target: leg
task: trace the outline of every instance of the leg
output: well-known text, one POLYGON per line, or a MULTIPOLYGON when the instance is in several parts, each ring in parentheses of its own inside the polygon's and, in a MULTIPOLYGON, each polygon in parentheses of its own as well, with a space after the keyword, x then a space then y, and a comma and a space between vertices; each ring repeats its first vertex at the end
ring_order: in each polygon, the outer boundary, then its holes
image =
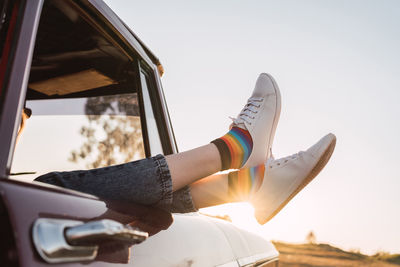
POLYGON ((250 168, 245 168, 238 171, 234 171, 227 173, 216 174, 200 180, 190 185, 191 193, 196 208, 203 208, 227 203, 245 201, 249 201, 251 194, 256 192, 261 186, 265 172, 265 165, 264 164, 250 168))
POLYGON ((208 176, 221 170, 221 161, 219 152, 217 148, 214 144, 209 144, 204 146, 184 152, 165 156, 168 164, 172 179, 172 187, 173 191, 177 191, 183 187, 192 183, 201 178, 208 176))
POLYGON ((287 157, 275 160, 270 158, 264 165, 250 168, 246 168, 228 173, 213 175, 200 180, 190 185, 192 198, 196 208, 203 208, 216 205, 238 201, 250 201, 253 205, 255 209, 255 215, 260 224, 264 224, 274 216, 321 171, 328 161, 333 152, 336 142, 336 137, 332 134, 328 134, 307 150, 287 157))
POLYGON ((221 170, 232 169, 238 169, 242 167, 251 167, 263 164, 269 156, 269 152, 271 147, 280 113, 280 109, 281 103, 279 90, 274 80, 270 75, 264 73, 259 76, 254 90, 246 105, 239 114, 237 118, 233 120, 229 133, 222 137, 215 140, 210 144, 182 153, 166 156, 168 164, 171 173, 173 188, 174 191, 178 190, 186 185, 192 184, 199 179, 208 176, 221 170))
POLYGON ((222 173, 213 175, 200 180, 190 185, 191 194, 194 204, 197 209, 218 205, 227 203, 232 201, 229 196, 228 183, 228 173, 222 173))
POLYGON ((255 166, 263 163, 268 158, 278 120, 280 113, 280 92, 273 78, 267 74, 261 74, 258 79, 252 95, 236 119, 233 119, 231 131, 226 135, 221 138, 215 140, 211 144, 186 152, 175 155, 167 156, 167 161, 171 172, 174 195, 172 210, 176 212, 185 212, 194 210, 186 207, 193 207, 193 202, 190 195, 190 191, 195 195, 196 208, 198 208, 225 203, 230 200, 224 195, 229 191, 225 190, 227 182, 226 175, 207 176, 220 170, 231 169, 237 169, 244 166, 249 167, 255 166), (201 181, 193 183, 203 177, 208 177, 201 181), (191 184, 191 191, 186 185, 191 184))

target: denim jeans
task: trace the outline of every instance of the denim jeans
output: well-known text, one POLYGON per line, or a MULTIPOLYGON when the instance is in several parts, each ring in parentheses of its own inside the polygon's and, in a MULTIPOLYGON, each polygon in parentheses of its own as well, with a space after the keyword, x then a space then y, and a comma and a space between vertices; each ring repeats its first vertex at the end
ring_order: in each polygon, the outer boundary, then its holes
POLYGON ((94 195, 104 199, 125 201, 147 205, 153 205, 162 208, 171 212, 183 213, 196 211, 190 192, 190 188, 187 186, 175 192, 172 192, 172 182, 170 172, 165 158, 162 154, 153 157, 118 165, 95 169, 64 172, 53 172, 40 176, 34 180, 94 195))

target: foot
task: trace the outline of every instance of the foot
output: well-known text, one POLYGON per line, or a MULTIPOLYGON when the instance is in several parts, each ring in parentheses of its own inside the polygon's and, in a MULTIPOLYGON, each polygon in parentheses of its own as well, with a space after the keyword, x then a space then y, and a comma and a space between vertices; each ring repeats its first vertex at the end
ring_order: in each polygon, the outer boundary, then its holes
POLYGON ((226 135, 213 141, 220 151, 222 164, 222 169, 238 169, 244 167, 253 167, 264 163, 269 156, 277 124, 279 119, 281 107, 281 99, 279 89, 273 78, 269 74, 263 73, 258 78, 253 93, 242 110, 236 118, 232 118, 233 122, 230 127, 232 129, 226 135))
POLYGON ((270 159, 265 164, 265 171, 263 180, 261 186, 251 197, 251 201, 255 209, 255 217, 260 224, 264 224, 272 218, 299 192, 320 172, 327 163, 333 152, 336 142, 336 137, 332 134, 328 134, 306 151, 302 151, 291 156, 276 160, 270 159))

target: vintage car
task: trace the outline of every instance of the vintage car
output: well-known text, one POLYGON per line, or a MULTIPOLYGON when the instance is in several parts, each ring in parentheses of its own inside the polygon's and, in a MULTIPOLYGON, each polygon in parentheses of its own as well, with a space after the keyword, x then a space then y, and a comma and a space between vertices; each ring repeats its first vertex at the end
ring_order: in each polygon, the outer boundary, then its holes
POLYGON ((18 266, 187 266, 278 266, 278 253, 271 242, 260 236, 237 228, 229 222, 195 213, 185 214, 174 214, 149 206, 105 200, 91 195, 33 181, 37 177, 47 172, 94 168, 131 161, 158 154, 178 153, 161 84, 162 67, 159 61, 135 34, 100 0, 2 0, 0 4, 1 11, 0 32, 1 38, 0 55, 0 265, 9 267, 18 266))

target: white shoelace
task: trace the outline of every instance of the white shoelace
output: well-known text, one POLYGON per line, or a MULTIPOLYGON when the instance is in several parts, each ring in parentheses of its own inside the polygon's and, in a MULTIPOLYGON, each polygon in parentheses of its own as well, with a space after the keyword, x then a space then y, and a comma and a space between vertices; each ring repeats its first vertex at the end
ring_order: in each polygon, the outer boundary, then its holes
POLYGON ((269 168, 273 168, 275 166, 280 166, 282 164, 286 163, 290 160, 296 159, 297 158, 303 153, 305 152, 301 151, 300 152, 293 154, 289 156, 285 157, 275 160, 272 154, 271 153, 271 158, 268 160, 271 162, 268 162, 269 168))
POLYGON ((260 108, 261 104, 260 104, 263 100, 263 98, 257 97, 251 97, 253 98, 249 98, 247 103, 237 117, 237 118, 230 117, 230 119, 232 119, 234 127, 235 126, 244 126, 244 122, 246 122, 251 125, 251 120, 255 118, 254 114, 258 113, 258 109, 260 108))

